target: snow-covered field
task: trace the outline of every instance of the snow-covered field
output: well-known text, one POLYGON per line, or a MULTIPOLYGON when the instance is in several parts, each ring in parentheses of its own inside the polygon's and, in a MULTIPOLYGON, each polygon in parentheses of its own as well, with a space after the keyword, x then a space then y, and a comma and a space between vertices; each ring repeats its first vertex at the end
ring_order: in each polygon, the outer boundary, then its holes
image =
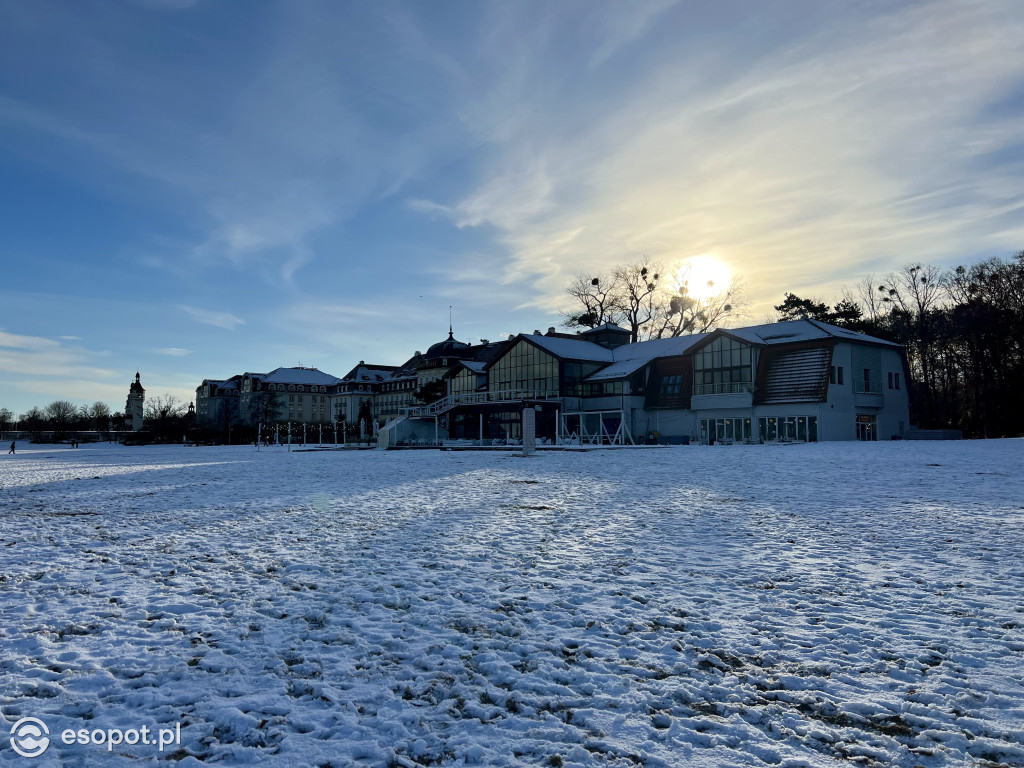
POLYGON ((1024 440, 979 442, 703 447, 542 454, 529 460, 507 454, 433 451, 288 453, 281 449, 22 445, 17 455, 0 459, 0 763, 133 765, 169 756, 181 764, 661 766, 1024 766, 1024 440), (160 753, 152 746, 63 745, 63 729, 172 728, 180 722, 181 743, 160 753), (12 724, 29 715, 49 726, 51 746, 36 760, 16 756, 7 739, 12 724))

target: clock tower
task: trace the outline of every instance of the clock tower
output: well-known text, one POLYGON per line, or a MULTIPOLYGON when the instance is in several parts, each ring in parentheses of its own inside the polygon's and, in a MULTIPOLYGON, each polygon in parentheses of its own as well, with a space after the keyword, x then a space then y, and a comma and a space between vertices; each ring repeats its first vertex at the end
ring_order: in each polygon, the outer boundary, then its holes
POLYGON ((143 407, 145 396, 145 391, 140 382, 140 375, 137 371, 135 380, 130 386, 129 394, 127 399, 125 415, 126 423, 130 424, 132 431, 140 431, 143 426, 143 407))

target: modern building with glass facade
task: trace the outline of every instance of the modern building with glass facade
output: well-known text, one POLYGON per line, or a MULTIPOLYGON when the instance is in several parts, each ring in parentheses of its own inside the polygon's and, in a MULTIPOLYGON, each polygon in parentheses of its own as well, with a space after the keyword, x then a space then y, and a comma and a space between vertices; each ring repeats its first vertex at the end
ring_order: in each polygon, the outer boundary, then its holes
POLYGON ((630 344, 627 330, 609 325, 576 334, 558 333, 553 329, 472 345, 457 341, 452 334, 398 366, 361 363, 340 379, 315 369, 290 368, 203 382, 196 394, 199 420, 215 422, 234 416, 244 422, 358 425, 361 433, 386 427, 385 445, 433 444, 440 440, 484 441, 490 444, 514 444, 522 438, 523 409, 533 409, 537 434, 542 443, 757 443, 887 439, 906 436, 909 426, 906 359, 902 346, 814 320, 803 319, 630 344))
POLYGON ((812 442, 823 440, 873 440, 903 437, 908 429, 907 367, 901 346, 814 320, 798 320, 629 344, 626 330, 609 326, 580 334, 521 334, 509 340, 487 361, 462 361, 446 373, 447 396, 435 404, 406 410, 407 418, 433 420, 436 435, 452 439, 514 442, 521 438, 522 409, 535 409, 538 436, 544 441, 557 442, 675 443, 812 442))

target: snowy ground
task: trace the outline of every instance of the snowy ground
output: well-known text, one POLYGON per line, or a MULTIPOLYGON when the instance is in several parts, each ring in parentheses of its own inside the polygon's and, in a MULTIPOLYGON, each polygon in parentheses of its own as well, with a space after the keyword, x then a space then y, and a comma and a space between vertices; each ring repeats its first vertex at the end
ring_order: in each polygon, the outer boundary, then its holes
POLYGON ((707 447, 545 454, 529 459, 494 453, 405 452, 288 453, 280 449, 95 446, 78 448, 28 446, 0 464, 0 763, 138 765, 159 756, 153 747, 59 744, 61 730, 181 726, 182 744, 164 752, 181 764, 596 766, 1024 766, 1024 439, 1015 441, 707 447), (8 729, 25 715, 45 720, 53 742, 40 759, 19 758, 8 745, 8 729))

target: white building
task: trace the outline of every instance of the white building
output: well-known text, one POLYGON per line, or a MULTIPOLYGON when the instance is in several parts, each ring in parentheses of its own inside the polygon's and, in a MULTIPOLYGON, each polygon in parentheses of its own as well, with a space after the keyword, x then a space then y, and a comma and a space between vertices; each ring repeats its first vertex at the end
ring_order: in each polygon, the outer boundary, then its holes
POLYGON ((409 411, 412 418, 434 418, 437 433, 455 438, 516 440, 521 436, 521 413, 528 404, 536 411, 537 435, 551 439, 569 436, 603 442, 757 442, 890 439, 904 436, 908 428, 907 367, 902 346, 814 320, 803 319, 630 344, 626 330, 609 325, 580 334, 519 334, 482 366, 463 362, 448 374, 448 397, 432 406, 409 411))

